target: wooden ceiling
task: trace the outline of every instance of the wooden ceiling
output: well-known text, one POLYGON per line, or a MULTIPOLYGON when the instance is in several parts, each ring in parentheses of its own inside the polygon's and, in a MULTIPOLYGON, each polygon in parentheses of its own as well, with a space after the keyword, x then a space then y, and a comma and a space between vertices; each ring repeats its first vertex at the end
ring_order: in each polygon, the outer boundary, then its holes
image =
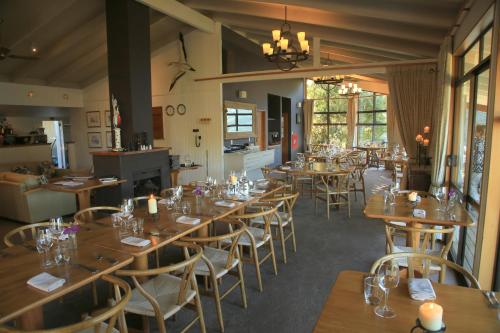
MULTIPOLYGON (((107 76, 107 57, 105 7, 105 0, 0 0, 0 18, 4 18, 4 23, 0 27, 2 35, 0 44, 11 49, 13 54, 30 55, 32 45, 36 45, 39 51, 39 60, 29 60, 7 59, 0 61, 0 81, 80 88, 107 76)), ((151 10, 151 47, 153 51, 176 39, 179 31, 188 32, 191 28, 167 16, 151 10)))
POLYGON ((258 1, 253 0, 183 0, 182 2, 192 8, 200 11, 259 43, 271 40, 271 30, 279 28, 284 18, 284 6, 288 6, 288 20, 291 24, 293 32, 304 31, 309 38, 316 37, 321 38, 321 59, 329 64, 361 63, 383 61, 416 59, 436 57, 441 43, 455 23, 464 1, 460 0, 285 0, 258 1))
MULTIPOLYGON (((271 30, 279 27, 284 17, 284 6, 288 5, 288 18, 294 32, 305 31, 310 41, 314 37, 321 37, 321 58, 325 64, 349 64, 398 60, 423 59, 437 56, 440 43, 453 26, 463 5, 464 0, 274 0, 268 1, 244 0, 181 0, 182 3, 220 22, 257 43, 271 40, 271 30)), ((70 87, 83 87, 104 77, 107 72, 107 62, 104 0, 0 0, 0 17, 5 21, 0 28, 2 32, 1 45, 11 48, 14 54, 29 54, 33 44, 38 48, 40 59, 35 61, 11 59, 0 61, 0 81, 39 84, 70 87)), ((187 32, 193 28, 151 9, 151 39, 152 51, 176 39, 179 31, 187 32)))

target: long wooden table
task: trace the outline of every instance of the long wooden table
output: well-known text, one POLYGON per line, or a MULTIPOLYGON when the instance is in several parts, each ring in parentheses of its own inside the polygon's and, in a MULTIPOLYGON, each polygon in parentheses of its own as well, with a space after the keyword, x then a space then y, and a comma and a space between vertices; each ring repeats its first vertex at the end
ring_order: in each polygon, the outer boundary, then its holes
POLYGON ((97 179, 91 179, 81 182, 84 184, 77 186, 63 186, 55 183, 59 181, 63 181, 65 180, 69 181, 72 179, 65 179, 61 178, 59 179, 55 179, 50 182, 41 186, 44 188, 53 191, 72 193, 76 194, 77 196, 79 208, 81 210, 90 207, 90 199, 91 191, 100 188, 112 186, 116 186, 125 182, 127 180, 121 179, 111 182, 102 182, 97 179))
POLYGON ((151 240, 151 244, 141 248, 127 245, 120 243, 123 236, 118 228, 113 228, 110 216, 83 224, 77 235, 77 241, 78 247, 70 264, 43 269, 41 265, 42 255, 21 245, 6 249, 0 251, 0 319, 0 325, 18 317, 23 328, 28 329, 43 328, 43 316, 42 305, 49 302, 96 280, 102 275, 110 273, 130 264, 136 269, 148 269, 148 254, 184 236, 208 227, 211 222, 225 217, 264 197, 283 189, 282 185, 270 183, 265 189, 265 193, 241 202, 235 201, 236 205, 230 208, 215 206, 213 200, 204 197, 200 204, 196 204, 196 197, 185 195, 182 200, 191 202, 192 209, 191 216, 200 218, 200 223, 196 225, 187 225, 174 222, 179 215, 168 209, 163 205, 158 205, 159 213, 155 218, 147 214, 146 207, 140 207, 134 210, 134 216, 145 218, 144 233, 140 237, 151 240), (32 277, 46 270, 53 275, 66 278, 67 282, 64 286, 50 293, 44 293, 28 286, 26 282, 32 277), (98 254, 108 258, 118 259, 118 263, 112 264, 106 260, 97 260, 98 254), (78 264, 99 269, 99 273, 93 274, 78 264))
POLYGON ((308 163, 306 162, 303 167, 299 168, 295 167, 292 165, 286 165, 278 167, 278 170, 285 173, 292 178, 292 187, 295 192, 297 185, 297 181, 299 177, 304 176, 308 176, 312 177, 324 175, 332 175, 350 173, 354 171, 354 167, 343 167, 339 164, 335 163, 321 162, 316 162, 308 163))
MULTIPOLYGON (((363 291, 363 279, 366 273, 351 271, 343 271, 338 276, 334 286, 329 295, 314 329, 314 333, 345 333, 376 332, 393 333, 409 332, 415 324, 418 312, 418 308, 423 302, 412 300, 409 296, 407 284, 407 280, 401 279, 399 286, 395 289, 391 290, 389 296, 389 305, 396 311, 396 317, 391 319, 381 318, 374 313, 374 307, 365 303, 363 291)), ((447 327, 446 332, 459 333, 479 332, 484 333, 500 333, 500 321, 497 317, 497 309, 490 308, 486 299, 480 290, 457 286, 432 283, 437 296, 436 302, 443 307, 444 311, 443 319, 447 327)))

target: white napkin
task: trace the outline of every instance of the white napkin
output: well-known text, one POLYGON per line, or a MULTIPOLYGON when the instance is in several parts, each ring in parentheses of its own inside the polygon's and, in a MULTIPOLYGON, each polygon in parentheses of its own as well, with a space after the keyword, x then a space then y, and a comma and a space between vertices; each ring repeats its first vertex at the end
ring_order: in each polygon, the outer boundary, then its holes
POLYGON ((223 207, 232 208, 236 205, 234 202, 224 201, 218 201, 214 203, 217 206, 223 207))
POLYGON ((168 204, 168 200, 166 199, 161 199, 156 202, 159 204, 166 205, 168 204))
POLYGON ((130 236, 121 240, 121 244, 122 243, 133 246, 139 247, 143 247, 148 245, 152 242, 150 240, 146 239, 144 239, 132 236, 130 236))
POLYGON ((266 192, 265 190, 261 189, 253 189, 248 192, 252 193, 257 194, 262 194, 266 192))
POLYGON ((46 272, 42 272, 28 280, 27 284, 35 288, 45 292, 50 292, 56 289, 61 287, 66 281, 65 279, 56 277, 46 272))
POLYGON ((59 181, 54 183, 54 184, 64 186, 70 187, 74 187, 79 186, 84 184, 83 182, 67 181, 59 181))
POLYGON ((291 170, 291 167, 289 166, 282 166, 281 169, 284 170, 291 170))
POLYGON ((179 223, 193 225, 199 224, 202 221, 198 218, 196 218, 185 216, 181 216, 177 218, 176 222, 179 223))
POLYGON ((413 216, 416 217, 421 218, 425 218, 426 216, 426 211, 422 209, 414 209, 413 212, 413 216))
POLYGON ((410 278, 408 282, 408 286, 410 297, 415 300, 419 301, 432 300, 436 300, 436 295, 429 279, 425 278, 410 278))

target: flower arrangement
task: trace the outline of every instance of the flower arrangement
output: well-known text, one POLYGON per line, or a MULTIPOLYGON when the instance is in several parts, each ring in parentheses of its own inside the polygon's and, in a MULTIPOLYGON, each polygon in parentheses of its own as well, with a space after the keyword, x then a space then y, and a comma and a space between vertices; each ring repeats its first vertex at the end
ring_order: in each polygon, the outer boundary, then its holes
POLYGON ((194 190, 193 189, 193 194, 198 197, 200 197, 204 195, 204 192, 200 186, 196 186, 194 190))
POLYGON ((72 224, 71 226, 67 227, 64 228, 63 233, 64 234, 68 235, 75 234, 80 230, 80 226, 77 224, 72 224))

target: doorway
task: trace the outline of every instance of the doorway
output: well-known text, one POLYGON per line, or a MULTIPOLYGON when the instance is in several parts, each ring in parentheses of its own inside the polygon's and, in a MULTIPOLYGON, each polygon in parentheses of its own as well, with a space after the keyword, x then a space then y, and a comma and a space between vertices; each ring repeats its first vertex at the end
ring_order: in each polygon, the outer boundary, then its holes
POLYGON ((281 97, 281 108, 282 112, 281 119, 281 132, 282 138, 281 142, 282 148, 282 164, 291 160, 291 99, 286 97, 281 97))
POLYGON ((45 130, 45 134, 47 135, 47 141, 51 146, 51 162, 56 166, 63 169, 67 167, 65 152, 64 135, 63 130, 63 126, 61 121, 49 120, 51 121, 42 121, 42 126, 45 130))

